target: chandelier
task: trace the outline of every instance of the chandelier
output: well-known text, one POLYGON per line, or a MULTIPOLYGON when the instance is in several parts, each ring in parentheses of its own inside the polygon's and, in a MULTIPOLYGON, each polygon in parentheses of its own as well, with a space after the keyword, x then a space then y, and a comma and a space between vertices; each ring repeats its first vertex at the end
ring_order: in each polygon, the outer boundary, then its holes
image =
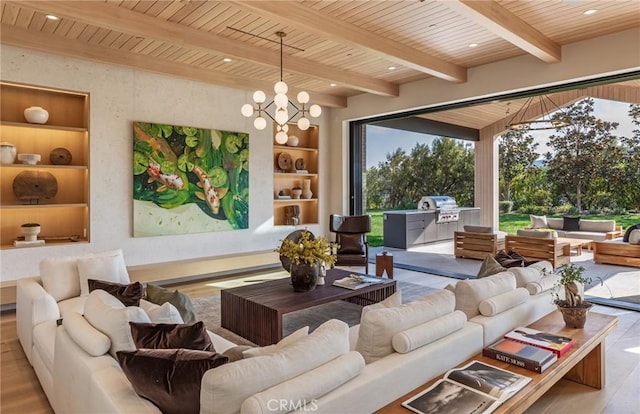
POLYGON ((565 127, 571 124, 568 115, 561 109, 555 103, 548 95, 541 95, 539 96, 529 97, 523 106, 511 117, 506 126, 510 130, 550 130, 565 127), (543 117, 539 117, 533 120, 526 120, 527 113, 534 104, 538 104, 539 107, 543 117))
POLYGON ((299 116, 297 120, 297 125, 300 130, 306 130, 310 127, 310 122, 307 116, 316 117, 320 116, 321 112, 321 107, 315 104, 308 106, 310 97, 308 93, 304 91, 299 92, 297 95, 298 104, 293 103, 287 96, 288 86, 283 80, 283 38, 287 35, 283 32, 279 31, 275 33, 280 39, 280 81, 274 84, 274 89, 275 95, 273 100, 265 104, 266 100, 266 96, 264 92, 260 90, 253 93, 253 100, 255 105, 247 103, 241 107, 241 113, 246 117, 250 117, 257 114, 253 124, 256 129, 263 130, 267 125, 267 121, 265 115, 276 123, 276 134, 275 139, 278 144, 285 144, 289 138, 287 133, 289 128, 287 124, 299 116), (289 104, 292 108, 292 114, 289 113, 289 104), (268 111, 273 110, 273 115, 268 111))

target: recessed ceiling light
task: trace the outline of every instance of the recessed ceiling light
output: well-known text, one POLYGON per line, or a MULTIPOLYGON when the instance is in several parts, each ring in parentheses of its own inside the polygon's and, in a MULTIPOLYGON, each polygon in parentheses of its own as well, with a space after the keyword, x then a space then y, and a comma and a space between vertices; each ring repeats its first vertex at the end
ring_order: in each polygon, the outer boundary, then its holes
POLYGON ((585 11, 582 13, 585 15, 591 15, 596 13, 598 11, 595 9, 589 9, 585 11))
POLYGON ((330 83, 331 88, 332 87, 335 87, 336 85, 336 83, 330 83))
POLYGON ((224 58, 223 61, 226 62, 230 62, 233 60, 230 58, 224 58))
POLYGON ((476 43, 470 43, 468 46, 468 47, 473 48, 477 47, 479 45, 476 43))
POLYGON ((394 70, 397 68, 394 66, 390 66, 389 65, 388 70, 394 70))
POLYGON ((59 17, 51 14, 48 14, 44 16, 46 17, 46 18, 50 20, 59 20, 59 17))

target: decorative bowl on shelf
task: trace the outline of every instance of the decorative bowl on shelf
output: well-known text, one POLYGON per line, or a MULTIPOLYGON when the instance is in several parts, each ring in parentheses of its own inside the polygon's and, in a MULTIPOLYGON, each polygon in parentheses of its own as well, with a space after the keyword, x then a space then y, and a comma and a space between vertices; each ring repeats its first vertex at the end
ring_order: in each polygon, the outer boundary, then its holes
POLYGON ((41 159, 41 155, 40 154, 36 154, 22 153, 23 154, 18 154, 18 160, 20 161, 24 164, 32 165, 36 165, 41 159))
POLYGON ((299 138, 296 136, 293 135, 289 136, 286 144, 289 146, 295 147, 299 145, 299 138))
POLYGON ((43 108, 36 106, 32 106, 25 109, 24 112, 25 119, 30 123, 39 124, 45 124, 49 117, 48 111, 43 108))

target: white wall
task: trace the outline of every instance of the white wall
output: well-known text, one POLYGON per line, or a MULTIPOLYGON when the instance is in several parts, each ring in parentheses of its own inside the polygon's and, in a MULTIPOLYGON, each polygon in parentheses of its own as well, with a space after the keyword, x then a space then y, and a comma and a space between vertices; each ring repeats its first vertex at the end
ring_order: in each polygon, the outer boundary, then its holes
POLYGON ((332 188, 330 210, 338 212, 348 213, 348 182, 342 171, 347 171, 348 155, 348 121, 353 120, 458 102, 540 87, 559 84, 613 74, 640 70, 640 29, 633 29, 602 37, 568 45, 562 48, 562 63, 547 64, 529 55, 522 56, 474 68, 468 70, 468 79, 466 83, 456 84, 435 78, 431 78, 402 85, 400 89, 400 97, 392 98, 363 94, 349 98, 347 108, 330 111, 331 136, 331 181, 335 184, 332 188))
MULTIPOLYGON (((38 264, 43 257, 80 254, 122 247, 128 265, 133 265, 274 249, 293 228, 288 226, 273 227, 272 140, 270 130, 258 131, 253 128, 251 120, 240 115, 240 105, 251 101, 251 93, 178 78, 2 45, 0 67, 1 80, 80 91, 90 93, 90 243, 71 244, 23 249, 0 250, 1 280, 6 281, 38 274, 38 264), (250 214, 248 230, 141 238, 132 238, 132 121, 144 121, 246 132, 250 133, 250 214)), ((328 155, 325 149, 328 133, 324 115, 318 122, 320 129, 320 172, 327 171, 328 155)), ((326 197, 321 199, 320 216, 322 225, 327 221, 326 197)), ((320 176, 321 194, 327 194, 329 183, 320 176)), ((326 225, 308 226, 318 235, 326 225)))

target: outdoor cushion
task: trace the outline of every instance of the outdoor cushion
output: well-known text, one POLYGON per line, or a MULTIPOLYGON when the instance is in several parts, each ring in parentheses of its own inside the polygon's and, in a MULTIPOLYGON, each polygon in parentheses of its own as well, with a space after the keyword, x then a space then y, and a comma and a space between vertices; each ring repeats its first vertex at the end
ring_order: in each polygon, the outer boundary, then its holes
POLYGON ((598 232, 611 232, 615 231, 615 220, 581 220, 579 226, 579 231, 598 232))
POLYGON ((602 241, 606 240, 606 233, 598 232, 574 231, 566 231, 563 237, 572 238, 583 239, 597 241, 602 241))
POLYGON ((532 224, 530 227, 534 229, 539 228, 546 228, 550 227, 548 225, 547 218, 546 216, 542 216, 530 215, 530 219, 532 224))
POLYGON ((554 218, 548 217, 547 220, 548 228, 550 228, 556 230, 563 230, 564 220, 563 218, 554 218))
POLYGON ((467 232, 488 233, 493 233, 493 228, 489 226, 468 225, 464 225, 464 231, 467 232))
POLYGON ((548 231, 528 230, 524 229, 521 229, 517 230, 517 236, 531 237, 536 238, 542 238, 549 239, 556 238, 558 233, 554 230, 550 231, 548 231))
POLYGON ((629 243, 633 245, 640 245, 640 230, 636 229, 635 229, 630 233, 629 238, 629 243))
POLYGON ((562 229, 566 231, 579 231, 580 229, 580 217, 572 217, 564 216, 563 219, 563 225, 562 229))

